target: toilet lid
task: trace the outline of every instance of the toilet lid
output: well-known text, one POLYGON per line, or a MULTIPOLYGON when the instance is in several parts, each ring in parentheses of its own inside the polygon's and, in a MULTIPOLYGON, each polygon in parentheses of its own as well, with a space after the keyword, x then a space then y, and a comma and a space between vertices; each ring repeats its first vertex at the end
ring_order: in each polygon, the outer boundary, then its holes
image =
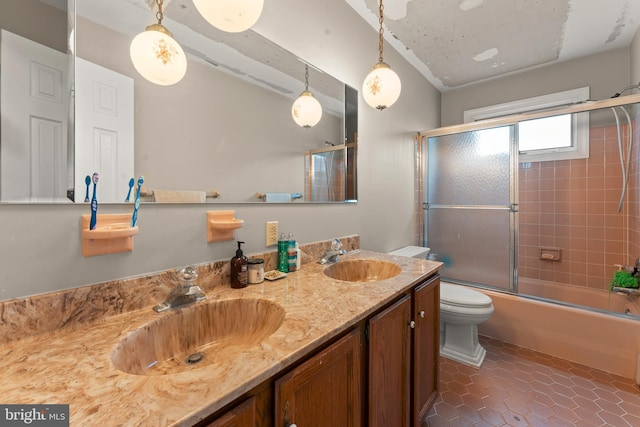
POLYGON ((447 283, 442 283, 440 289, 440 299, 443 303, 455 306, 464 307, 488 307, 492 305, 492 301, 490 297, 482 293, 461 285, 455 285, 447 283))

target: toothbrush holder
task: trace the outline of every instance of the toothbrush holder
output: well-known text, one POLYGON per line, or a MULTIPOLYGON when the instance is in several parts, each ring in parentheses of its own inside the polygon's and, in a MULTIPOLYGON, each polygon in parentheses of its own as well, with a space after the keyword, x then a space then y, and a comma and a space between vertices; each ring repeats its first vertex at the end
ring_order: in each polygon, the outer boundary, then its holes
POLYGON ((93 230, 89 229, 91 215, 88 214, 81 217, 82 251, 83 257, 123 252, 131 252, 133 249, 133 237, 137 234, 139 230, 137 226, 133 227, 130 226, 131 214, 97 214, 97 227, 93 230))

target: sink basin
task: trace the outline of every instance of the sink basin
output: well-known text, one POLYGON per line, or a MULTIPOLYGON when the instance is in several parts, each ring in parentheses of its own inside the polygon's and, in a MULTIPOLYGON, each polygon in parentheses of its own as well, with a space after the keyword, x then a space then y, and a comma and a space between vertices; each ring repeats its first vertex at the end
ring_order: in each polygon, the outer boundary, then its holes
POLYGON ((220 361, 227 360, 239 352, 256 349, 259 344, 275 332, 283 322, 285 311, 281 306, 269 300, 248 298, 195 303, 196 304, 163 314, 157 319, 146 324, 125 336, 116 346, 111 355, 111 361, 118 370, 135 375, 161 375, 172 374, 195 369, 220 361))
POLYGON ((328 267, 324 270, 324 274, 331 278, 345 281, 358 282, 369 282, 385 280, 397 276, 401 271, 401 266, 395 263, 381 260, 355 259, 357 260, 342 260, 328 267))

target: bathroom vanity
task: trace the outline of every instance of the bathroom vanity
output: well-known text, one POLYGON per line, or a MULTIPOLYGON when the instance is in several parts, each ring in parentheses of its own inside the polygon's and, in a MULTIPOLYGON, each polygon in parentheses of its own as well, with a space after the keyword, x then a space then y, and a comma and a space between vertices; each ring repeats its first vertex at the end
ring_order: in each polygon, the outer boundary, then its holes
POLYGON ((231 407, 209 417, 198 425, 219 427, 235 425, 268 426, 288 426, 294 423, 299 426, 318 425, 362 426, 368 419, 368 426, 421 426, 437 396, 439 328, 439 277, 431 276, 402 295, 388 306, 362 321, 318 351, 314 352, 290 370, 250 392, 231 407))
POLYGON ((436 396, 439 336, 439 262, 362 251, 345 256, 338 262, 357 275, 335 279, 324 273, 329 267, 310 262, 283 279, 233 290, 223 281, 213 280, 225 271, 206 271, 200 283, 208 299, 169 312, 157 313, 150 308, 159 301, 148 300, 148 307, 12 341, 0 345, 0 366, 4 379, 0 384, 4 402, 21 404, 70 403, 71 425, 253 426, 320 425, 420 426, 436 396), (392 266, 400 266, 391 278, 378 274, 392 266), (202 358, 189 367, 185 361, 200 352, 202 358), (207 344, 197 348, 187 347, 202 338, 207 344))

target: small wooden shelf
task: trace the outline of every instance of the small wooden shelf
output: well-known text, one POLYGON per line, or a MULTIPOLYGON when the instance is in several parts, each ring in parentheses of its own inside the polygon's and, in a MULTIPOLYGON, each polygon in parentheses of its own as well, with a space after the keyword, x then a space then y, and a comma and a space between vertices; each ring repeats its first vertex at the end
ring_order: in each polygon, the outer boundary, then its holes
POLYGON ((123 252, 131 252, 133 249, 133 237, 137 234, 139 230, 137 226, 131 228, 131 214, 98 214, 96 227, 93 231, 89 229, 91 215, 82 215, 81 220, 82 246, 82 255, 86 257, 91 256, 123 252))
POLYGON ((234 240, 234 231, 243 226, 244 220, 234 218, 235 214, 235 210, 228 210, 224 211, 207 211, 207 242, 213 242, 230 240, 234 240))

